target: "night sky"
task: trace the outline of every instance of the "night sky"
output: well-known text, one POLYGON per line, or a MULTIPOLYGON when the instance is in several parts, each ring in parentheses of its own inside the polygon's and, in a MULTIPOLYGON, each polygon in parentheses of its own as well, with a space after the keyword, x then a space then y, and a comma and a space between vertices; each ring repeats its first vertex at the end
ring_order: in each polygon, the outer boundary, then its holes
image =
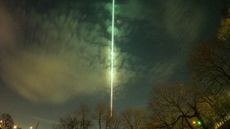
MULTIPOLYGON (((60 117, 76 109, 79 104, 84 103, 94 107, 98 101, 103 101, 109 104, 109 55, 111 27, 111 1, 105 0, 41 0, 37 1, 33 0, 1 0, 0 5, 0 111, 10 113, 13 117, 23 128, 27 128, 39 121, 41 129, 50 129, 60 117)), ((216 34, 221 18, 224 5, 221 0, 116 0, 116 29, 115 33, 116 57, 116 76, 115 101, 114 105, 116 110, 121 110, 129 106, 143 107, 147 106, 150 91, 153 87, 162 83, 167 83, 179 81, 188 82, 190 77, 186 64, 193 47, 202 42, 213 38, 216 34)))

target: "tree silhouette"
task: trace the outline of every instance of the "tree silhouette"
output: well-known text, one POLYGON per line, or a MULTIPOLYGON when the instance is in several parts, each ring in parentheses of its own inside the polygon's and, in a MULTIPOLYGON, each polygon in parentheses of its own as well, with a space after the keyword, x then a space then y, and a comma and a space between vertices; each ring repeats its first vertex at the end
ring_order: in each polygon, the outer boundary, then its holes
MULTIPOLYGON (((156 128, 162 128, 166 129, 168 128, 172 129, 177 128, 175 129, 182 128, 187 128, 194 129, 194 127, 192 124, 192 120, 195 119, 199 120, 201 124, 202 125, 198 125, 204 129, 208 129, 207 122, 210 119, 205 119, 206 115, 202 110, 201 106, 205 103, 201 98, 201 96, 193 86, 186 85, 186 86, 181 83, 175 83, 177 84, 172 84, 155 87, 151 95, 151 98, 149 103, 150 115, 150 126, 156 128)), ((211 110, 209 109, 211 108, 207 107, 203 110, 211 110)))
POLYGON ((13 129, 14 123, 13 119, 10 114, 6 113, 3 113, 2 115, 1 113, 0 120, 2 120, 2 124, 4 128, 9 129, 13 129))
POLYGON ((143 111, 145 110, 130 108, 127 109, 123 112, 121 116, 122 124, 125 129, 141 129, 145 128, 145 127, 147 116, 146 112, 143 111))
POLYGON ((85 105, 81 105, 79 109, 76 112, 72 113, 66 117, 60 119, 58 124, 53 127, 56 129, 89 129, 89 128, 91 125, 91 119, 89 110, 87 106, 85 105))
POLYGON ((224 118, 230 110, 229 109, 230 105, 229 104, 229 100, 227 99, 229 86, 230 86, 230 52, 229 54, 230 49, 230 45, 228 41, 212 40, 214 41, 207 42, 198 46, 193 53, 189 63, 189 67, 192 74, 193 79, 199 86, 200 91, 203 95, 203 99, 213 108, 215 112, 217 117, 216 119, 224 119, 224 118))

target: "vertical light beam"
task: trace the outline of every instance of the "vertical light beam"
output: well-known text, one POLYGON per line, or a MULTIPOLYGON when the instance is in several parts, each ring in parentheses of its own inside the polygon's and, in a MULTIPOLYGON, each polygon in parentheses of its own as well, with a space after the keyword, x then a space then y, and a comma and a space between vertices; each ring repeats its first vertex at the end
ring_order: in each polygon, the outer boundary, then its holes
POLYGON ((111 76, 110 81, 110 115, 112 118, 113 112, 113 95, 114 79, 114 34, 115 24, 114 26, 115 22, 115 0, 112 0, 112 25, 111 40, 111 65, 110 78, 111 76))

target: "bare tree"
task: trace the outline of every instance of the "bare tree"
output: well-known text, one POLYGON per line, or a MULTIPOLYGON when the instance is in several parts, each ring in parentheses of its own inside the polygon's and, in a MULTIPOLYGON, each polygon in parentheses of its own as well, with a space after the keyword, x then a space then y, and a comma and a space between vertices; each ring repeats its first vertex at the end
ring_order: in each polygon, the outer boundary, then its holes
POLYGON ((192 74, 192 76, 194 80, 199 86, 200 93, 203 95, 202 97, 206 103, 208 103, 210 107, 212 107, 216 114, 216 119, 222 119, 228 114, 230 105, 229 106, 229 101, 227 95, 230 84, 230 56, 229 52, 230 50, 230 46, 228 41, 224 41, 214 40, 200 45, 196 48, 192 55, 189 65, 190 70, 192 74))
POLYGON ((121 125, 121 121, 119 116, 120 115, 115 112, 113 112, 113 116, 110 116, 109 111, 108 114, 106 117, 106 129, 119 129, 121 125))
POLYGON ((4 114, 1 114, 0 118, 2 126, 6 129, 13 129, 14 123, 13 119, 10 114, 6 113, 2 113, 4 114))
POLYGON ((130 109, 126 109, 122 114, 121 118, 123 127, 126 129, 142 129, 144 128, 146 123, 147 115, 145 111, 140 109, 128 108, 130 109))
POLYGON ((189 66, 193 76, 196 80, 204 85, 214 88, 214 86, 222 87, 225 86, 229 86, 230 84, 230 56, 229 52, 230 50, 230 46, 228 42, 224 42, 216 40, 213 41, 209 42, 208 42, 197 47, 193 53, 193 54, 190 61, 189 66))
POLYGON ((89 108, 85 105, 81 105, 79 110, 77 111, 77 115, 79 115, 80 125, 80 129, 88 129, 91 125, 91 119, 90 112, 89 108))
POLYGON ((55 126, 57 127, 54 128, 59 129, 80 129, 79 125, 79 121, 75 116, 71 115, 68 116, 64 118, 61 118, 59 124, 55 126))
POLYGON ((94 116, 94 117, 96 121, 97 124, 98 122, 98 128, 101 129, 118 129, 120 126, 120 121, 119 117, 116 112, 114 112, 112 117, 110 114, 110 110, 108 106, 106 104, 102 103, 98 103, 97 108, 96 106, 96 110, 94 116))
POLYGON ((104 103, 100 102, 97 104, 95 115, 94 113, 94 119, 95 117, 97 124, 98 122, 98 127, 99 129, 103 129, 105 124, 105 119, 107 115, 108 111, 108 108, 104 103))
MULTIPOLYGON (((221 23, 219 28, 218 33, 217 35, 218 39, 223 40, 229 40, 230 36, 230 8, 228 7, 229 8, 225 8, 223 18, 222 17, 221 23)), ((224 1, 227 2, 224 4, 229 4, 229 1, 228 0, 224 1)))
POLYGON ((205 119, 204 118, 204 114, 202 114, 201 108, 198 106, 203 103, 198 94, 197 95, 195 91, 193 91, 193 87, 187 86, 185 86, 180 83, 175 83, 177 84, 157 87, 153 90, 152 96, 150 101, 149 106, 151 113, 151 123, 153 127, 158 128, 170 129, 187 128, 194 129, 194 127, 192 124, 192 119, 197 119, 203 124, 199 125, 204 129, 208 128, 206 123, 207 123, 205 119))
POLYGON ((81 105, 79 109, 76 112, 72 113, 66 117, 65 118, 61 118, 59 122, 59 124, 55 125, 55 127, 53 128, 60 129, 89 129, 89 128, 91 125, 91 120, 88 107, 84 105, 81 105))

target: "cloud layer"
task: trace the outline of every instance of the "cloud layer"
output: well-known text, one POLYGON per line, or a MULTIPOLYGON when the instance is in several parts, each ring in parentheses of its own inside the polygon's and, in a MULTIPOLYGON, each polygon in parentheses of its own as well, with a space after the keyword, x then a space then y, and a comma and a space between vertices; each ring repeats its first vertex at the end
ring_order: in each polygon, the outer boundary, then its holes
MULTIPOLYGON (((29 13, 24 10, 16 13, 18 19, 13 19, 10 15, 4 8, 0 8, 0 25, 3 29, 0 30, 1 52, 1 67, 0 76, 4 83, 25 98, 37 102, 46 102, 61 103, 77 96, 94 94, 100 92, 104 92, 109 89, 110 53, 110 39, 109 32, 110 20, 107 16, 109 13, 110 4, 101 3, 103 4, 97 4, 95 8, 101 8, 105 10, 98 12, 98 16, 90 16, 86 13, 78 13, 77 9, 73 10, 66 8, 50 10, 45 14, 31 10, 29 13), (12 21, 17 21, 18 26, 12 21)), ((199 37, 206 26, 208 16, 200 6, 194 2, 188 3, 179 0, 155 1, 157 6, 152 7, 151 1, 145 3, 139 0, 129 0, 117 5, 117 16, 116 27, 117 31, 116 40, 116 82, 115 86, 123 86, 133 81, 149 81, 153 84, 165 81, 171 78, 175 71, 179 66, 184 65, 184 60, 190 47, 199 37)))
MULTIPOLYGON (((32 34, 26 35, 24 42, 10 53, 2 57, 1 68, 2 68, 1 77, 5 83, 24 97, 32 101, 60 103, 79 95, 88 95, 93 93, 106 91, 109 87, 109 61, 110 43, 102 34, 103 30, 97 25, 93 23, 87 22, 82 23, 78 21, 80 19, 75 19, 73 14, 69 16, 65 14, 57 15, 52 15, 52 19, 50 20, 47 15, 41 15, 33 14, 30 20, 30 29, 34 29, 35 26, 39 26, 39 30, 37 30, 32 34)), ((117 72, 117 85, 120 85, 129 78, 129 72, 124 67, 120 67, 119 62, 125 57, 125 53, 119 52, 119 49, 116 49, 116 66, 118 67, 117 72), (124 73, 125 71, 125 76, 118 76, 124 73)), ((80 15, 76 18, 82 17, 80 15)))

